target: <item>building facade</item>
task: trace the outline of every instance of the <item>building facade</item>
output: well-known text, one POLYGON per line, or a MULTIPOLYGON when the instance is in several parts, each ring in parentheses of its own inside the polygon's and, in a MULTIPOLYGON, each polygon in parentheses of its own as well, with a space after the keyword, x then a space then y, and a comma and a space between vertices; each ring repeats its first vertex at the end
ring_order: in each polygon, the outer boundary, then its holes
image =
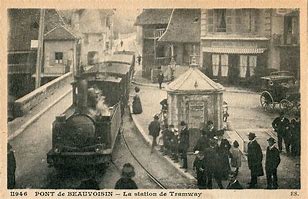
POLYGON ((79 38, 66 27, 64 26, 58 26, 48 32, 44 36, 44 55, 43 78, 52 78, 60 76, 70 71, 76 71, 77 61, 77 56, 81 53, 77 51, 80 50, 79 38))
POLYGON ((73 30, 81 35, 82 39, 81 44, 81 55, 80 59, 81 65, 85 66, 94 64, 98 62, 104 61, 105 57, 112 54, 113 38, 113 10, 83 9, 81 10, 75 10, 72 15, 71 24, 73 30))
MULTIPOLYGON (((34 89, 34 79, 31 75, 35 73, 36 66, 37 52, 37 44, 39 28, 40 10, 38 9, 8 9, 8 20, 9 23, 8 36, 8 86, 9 94, 17 98, 18 98, 30 92, 34 89)), ((53 9, 45 9, 45 22, 44 33, 46 33, 58 26, 65 24, 62 18, 59 14, 57 10, 53 9)))
POLYGON ((299 68, 299 62, 290 62, 295 59, 299 60, 298 35, 298 11, 294 10, 285 10, 282 12, 278 9, 203 9, 201 12, 201 35, 200 62, 203 68, 206 69, 208 74, 214 78, 221 79, 235 78, 246 79, 256 75, 255 73, 264 74, 270 69, 277 70, 286 70, 294 72, 294 75, 297 75, 299 68))

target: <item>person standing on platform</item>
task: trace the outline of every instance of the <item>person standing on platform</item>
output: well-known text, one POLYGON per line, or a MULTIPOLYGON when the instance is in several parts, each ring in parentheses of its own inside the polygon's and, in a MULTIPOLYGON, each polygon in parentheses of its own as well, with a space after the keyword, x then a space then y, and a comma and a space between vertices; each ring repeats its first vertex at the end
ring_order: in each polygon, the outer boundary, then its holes
POLYGON ((247 153, 248 159, 248 166, 251 172, 251 179, 250 183, 249 188, 256 188, 258 176, 263 176, 264 174, 262 163, 263 156, 261 148, 256 139, 255 133, 249 133, 248 137, 250 141, 249 140, 248 147, 248 155, 247 153))
POLYGON ((220 171, 221 177, 223 180, 227 180, 228 178, 229 172, 230 174, 231 169, 229 161, 230 151, 231 146, 228 140, 224 138, 223 139, 224 130, 220 130, 217 132, 217 136, 214 137, 217 139, 217 150, 219 162, 220 166, 221 164, 221 169, 220 171))
POLYGON ((281 112, 279 117, 275 118, 272 123, 272 125, 273 129, 277 132, 278 142, 278 148, 281 153, 282 149, 282 140, 284 140, 286 149, 287 154, 288 153, 290 152, 290 147, 289 132, 289 121, 285 116, 283 112, 281 112))
POLYGON ((171 158, 176 164, 179 160, 178 159, 178 130, 173 127, 175 126, 171 124, 169 128, 170 128, 171 133, 170 136, 171 134, 170 140, 171 154, 171 158))
POLYGON ((16 161, 13 148, 12 147, 8 142, 7 145, 7 188, 10 189, 14 189, 15 187, 15 182, 16 184, 15 177, 16 165, 16 161))
POLYGON ((231 166, 236 169, 235 170, 234 172, 237 176, 238 175, 239 169, 241 166, 242 158, 242 154, 240 150, 239 149, 239 144, 236 139, 233 143, 233 146, 230 151, 231 157, 231 166))
POLYGON ((140 88, 139 87, 135 87, 135 93, 136 93, 134 97, 133 98, 132 106, 133 114, 141 114, 143 111, 141 102, 139 94, 140 90, 140 88))
POLYGON ((210 139, 212 139, 216 136, 217 132, 214 126, 214 123, 212 121, 208 121, 205 128, 202 130, 202 134, 204 134, 210 139))
POLYGON ((269 146, 267 147, 266 156, 265 168, 267 180, 267 189, 276 189, 278 188, 277 169, 277 168, 280 163, 280 158, 279 151, 276 147, 274 138, 270 137, 267 141, 268 141, 269 146))
POLYGON ((149 133, 153 138, 152 144, 151 153, 153 152, 154 148, 157 144, 156 140, 159 135, 161 128, 160 130, 160 125, 159 118, 156 114, 154 117, 154 120, 150 123, 148 128, 149 132, 149 133))
POLYGON ((300 154, 300 139, 301 141, 300 134, 300 121, 298 116, 296 116, 295 119, 292 119, 290 125, 290 131, 292 135, 291 147, 291 151, 293 156, 299 156, 300 154))
POLYGON ((196 155, 195 159, 193 163, 193 168, 196 173, 197 177, 197 184, 199 189, 205 189, 206 187, 206 163, 204 157, 204 152, 202 151, 195 151, 194 155, 196 155))
POLYGON ((181 130, 179 134, 179 143, 178 148, 180 156, 183 162, 183 166, 181 166, 185 171, 186 173, 188 168, 187 157, 187 151, 189 147, 189 133, 187 125, 184 121, 181 121, 180 126, 181 124, 181 130))
POLYGON ((163 88, 162 87, 162 84, 164 79, 164 75, 162 71, 160 71, 157 77, 159 85, 159 89, 163 88))

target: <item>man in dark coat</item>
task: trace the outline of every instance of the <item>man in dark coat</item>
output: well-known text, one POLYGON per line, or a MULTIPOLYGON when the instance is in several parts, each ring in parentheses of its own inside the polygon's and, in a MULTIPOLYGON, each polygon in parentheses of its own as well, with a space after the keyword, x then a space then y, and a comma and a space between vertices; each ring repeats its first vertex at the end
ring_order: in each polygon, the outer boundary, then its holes
POLYGON ((266 169, 267 184, 267 188, 270 189, 276 189, 278 188, 277 177, 277 168, 280 163, 280 159, 279 150, 274 146, 275 142, 274 138, 271 137, 267 140, 269 145, 267 148, 266 154, 265 171, 266 169))
POLYGON ((300 139, 301 141, 300 134, 300 127, 301 129, 300 121, 298 116, 296 116, 296 118, 291 120, 290 127, 290 131, 292 135, 291 148, 292 155, 296 156, 300 155, 300 139))
POLYGON ((280 113, 280 116, 274 119, 272 123, 272 126, 277 133, 278 141, 278 147, 279 151, 282 151, 282 140, 284 140, 286 149, 287 154, 288 153, 290 153, 290 146, 291 138, 289 130, 289 120, 285 117, 284 113, 280 113))
POLYGON ((217 151, 219 159, 219 162, 221 166, 221 175, 222 179, 227 180, 228 178, 229 172, 230 174, 231 169, 229 161, 230 151, 231 145, 227 139, 223 138, 224 130, 221 130, 217 131, 217 136, 214 138, 217 138, 217 151))
POLYGON ((7 184, 8 182, 7 187, 9 189, 14 189, 15 185, 15 176, 16 166, 16 162, 13 149, 11 145, 8 142, 7 145, 7 184))
POLYGON ((182 129, 181 130, 179 134, 179 143, 178 147, 180 155, 181 158, 183 162, 183 166, 181 168, 185 169, 185 172, 187 172, 188 165, 187 164, 187 151, 189 147, 189 133, 187 125, 184 121, 180 121, 182 122, 180 124, 182 129))
POLYGON ((212 121, 208 121, 206 125, 201 131, 202 134, 207 136, 209 139, 213 139, 214 137, 215 135, 216 137, 217 132, 214 126, 214 123, 212 121))
POLYGON ((161 89, 162 88, 162 84, 164 79, 164 76, 162 71, 160 71, 157 77, 158 78, 159 88, 161 89))
POLYGON ((193 168, 196 172, 197 178, 197 184, 199 189, 205 189, 206 187, 206 179, 207 181, 206 174, 206 164, 204 156, 204 152, 202 151, 195 151, 196 158, 195 159, 193 163, 193 168))
POLYGON ((243 189, 243 187, 242 186, 236 178, 237 176, 236 172, 231 172, 229 175, 229 180, 230 180, 228 185, 227 185, 226 189, 243 189))
POLYGON ((207 186, 208 189, 212 189, 212 183, 213 177, 220 189, 223 189, 221 173, 222 168, 219 160, 219 156, 217 150, 217 141, 213 139, 212 139, 209 141, 210 147, 205 149, 205 156, 206 168, 207 186))
POLYGON ((201 134, 200 138, 198 139, 197 143, 193 149, 195 151, 200 151, 204 152, 206 148, 207 148, 211 147, 209 145, 209 140, 206 135, 201 134))
POLYGON ((163 143, 163 154, 166 155, 170 154, 171 153, 170 146, 170 141, 172 134, 171 136, 172 132, 169 129, 169 127, 167 123, 166 125, 165 123, 164 128, 161 133, 162 133, 163 143))
POLYGON ((157 144, 156 140, 159 135, 160 131, 160 125, 159 118, 156 114, 154 117, 154 120, 150 123, 148 128, 149 132, 149 133, 153 138, 151 152, 152 153, 154 148, 157 144))
POLYGON ((248 166, 251 172, 251 180, 249 188, 256 188, 258 175, 259 176, 263 176, 264 174, 263 170, 262 163, 263 156, 262 151, 260 146, 256 140, 256 137, 254 133, 249 133, 248 137, 250 141, 248 144, 248 155, 247 153, 248 159, 248 166))
POLYGON ((170 144, 171 154, 171 158, 176 164, 178 161, 178 133, 177 129, 174 128, 174 125, 171 124, 169 127, 171 133, 170 136, 170 144))

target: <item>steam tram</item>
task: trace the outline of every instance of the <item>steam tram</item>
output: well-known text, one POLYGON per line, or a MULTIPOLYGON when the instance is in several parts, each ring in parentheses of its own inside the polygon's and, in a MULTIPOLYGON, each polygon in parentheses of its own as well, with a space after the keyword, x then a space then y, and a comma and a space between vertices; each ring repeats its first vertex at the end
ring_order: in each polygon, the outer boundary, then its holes
POLYGON ((111 60, 105 63, 99 63, 84 70, 83 73, 76 75, 74 82, 72 83, 73 91, 73 104, 59 116, 58 115, 52 125, 52 148, 47 154, 47 163, 52 166, 58 169, 65 167, 76 167, 94 165, 101 165, 110 162, 117 135, 121 128, 124 109, 127 104, 129 92, 129 87, 132 76, 131 73, 133 65, 124 63, 112 62, 111 60))

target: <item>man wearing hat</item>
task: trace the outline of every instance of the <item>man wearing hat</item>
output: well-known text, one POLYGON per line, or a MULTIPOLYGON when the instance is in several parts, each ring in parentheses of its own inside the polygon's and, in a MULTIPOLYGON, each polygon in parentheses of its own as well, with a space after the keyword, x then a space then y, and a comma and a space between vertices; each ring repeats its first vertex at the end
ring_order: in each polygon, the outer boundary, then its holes
POLYGON ((284 140, 286 149, 286 152, 289 153, 290 151, 290 142, 291 142, 290 138, 289 125, 290 124, 289 119, 286 118, 284 113, 282 112, 281 112, 279 117, 275 118, 272 123, 272 126, 277 133, 278 141, 278 147, 279 151, 282 151, 282 140, 284 140))
POLYGON ((277 177, 277 168, 280 163, 280 158, 279 151, 276 147, 275 145, 276 141, 275 142, 274 138, 271 137, 267 140, 269 145, 267 148, 266 152, 265 171, 266 169, 267 184, 267 188, 270 189, 276 189, 278 188, 277 177))
POLYGON ((156 114, 154 117, 154 120, 150 123, 148 128, 149 132, 149 133, 153 138, 151 152, 152 153, 155 146, 157 145, 156 140, 159 135, 160 129, 160 125, 159 118, 156 114))
POLYGON ((198 151, 198 150, 194 152, 194 155, 196 155, 196 157, 193 163, 193 168, 196 172, 197 178, 197 184, 199 189, 205 189, 206 187, 207 178, 206 175, 206 164, 204 156, 204 152, 202 151, 198 151))
POLYGON ((247 153, 248 161, 248 166, 251 172, 251 180, 249 188, 256 188, 258 175, 259 176, 263 176, 264 174, 263 170, 262 163, 263 156, 262 151, 260 146, 256 140, 256 136, 255 133, 251 133, 251 131, 248 135, 249 140, 250 140, 248 144, 248 155, 247 153))
POLYGON ((185 169, 185 172, 187 172, 188 165, 187 164, 187 151, 189 147, 189 133, 187 125, 184 121, 181 121, 180 126, 181 124, 181 130, 179 134, 179 143, 178 147, 181 158, 183 162, 183 166, 181 168, 185 169))

